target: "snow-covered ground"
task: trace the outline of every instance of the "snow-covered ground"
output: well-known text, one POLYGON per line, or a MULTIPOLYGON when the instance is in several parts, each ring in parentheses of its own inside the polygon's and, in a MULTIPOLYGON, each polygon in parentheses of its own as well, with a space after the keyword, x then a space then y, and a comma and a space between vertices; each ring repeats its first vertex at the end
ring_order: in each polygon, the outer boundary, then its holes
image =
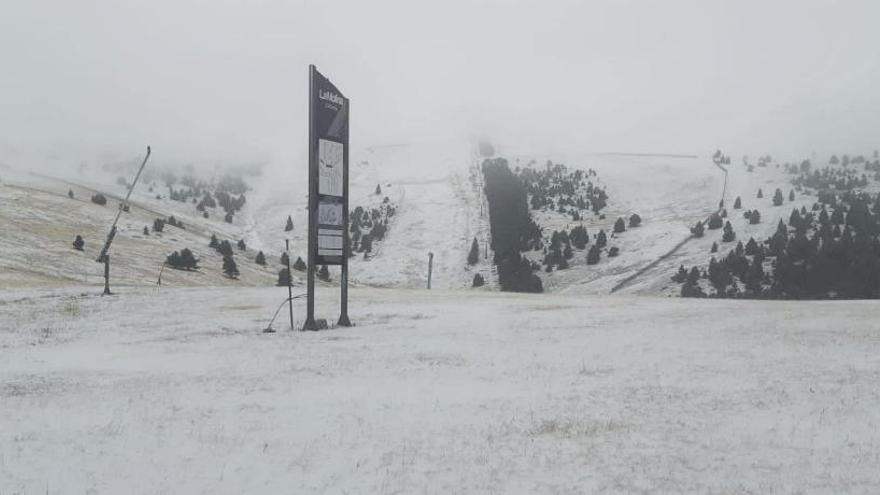
MULTIPOLYGON (((259 333, 285 294, 283 289, 131 289, 105 298, 88 289, 0 291, 0 493, 676 493, 880 493, 880 351, 874 302, 760 302, 631 297, 535 296, 466 291, 352 289, 350 308, 356 327, 315 333, 288 332, 283 311, 276 335, 259 333)), ((336 318, 336 291, 319 291, 319 316, 336 318)))

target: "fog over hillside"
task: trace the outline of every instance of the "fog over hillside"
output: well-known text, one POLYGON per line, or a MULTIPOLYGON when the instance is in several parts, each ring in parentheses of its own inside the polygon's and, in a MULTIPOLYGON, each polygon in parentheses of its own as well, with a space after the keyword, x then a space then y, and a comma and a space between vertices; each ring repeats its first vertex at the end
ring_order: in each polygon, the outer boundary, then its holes
POLYGON ((867 153, 876 147, 876 130, 880 124, 876 27, 880 6, 875 2, 780 1, 556 2, 521 1, 377 2, 117 2, 90 0, 79 2, 13 0, 4 4, 0 18, 0 54, 4 71, 0 83, 0 162, 64 168, 83 160, 111 160, 137 155, 146 143, 153 146, 157 159, 208 165, 251 162, 291 164, 305 161, 307 65, 314 62, 352 99, 352 147, 482 134, 532 153, 569 151, 710 152, 718 147, 746 154, 768 153, 796 157, 847 150, 867 153))

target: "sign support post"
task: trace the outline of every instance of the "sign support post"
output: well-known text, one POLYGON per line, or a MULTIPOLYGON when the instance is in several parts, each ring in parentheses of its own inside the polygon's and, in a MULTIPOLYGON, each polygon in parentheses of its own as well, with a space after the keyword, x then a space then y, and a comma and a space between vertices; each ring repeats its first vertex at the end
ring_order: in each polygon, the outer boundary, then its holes
POLYGON ((340 281, 341 291, 340 317, 337 323, 338 326, 352 327, 348 314, 348 262, 350 257, 349 224, 349 165, 349 145, 348 120, 350 117, 350 102, 346 99, 345 105, 346 117, 346 132, 344 133, 343 148, 343 195, 342 218, 343 229, 342 234, 342 242, 341 279, 340 281))
POLYGON ((314 149, 316 140, 315 119, 315 93, 314 82, 316 70, 315 65, 309 65, 309 170, 308 175, 309 179, 308 194, 308 234, 307 265, 307 312, 303 330, 318 330, 314 317, 315 273, 317 234, 315 215, 317 211, 317 176, 318 172, 317 155, 314 149))

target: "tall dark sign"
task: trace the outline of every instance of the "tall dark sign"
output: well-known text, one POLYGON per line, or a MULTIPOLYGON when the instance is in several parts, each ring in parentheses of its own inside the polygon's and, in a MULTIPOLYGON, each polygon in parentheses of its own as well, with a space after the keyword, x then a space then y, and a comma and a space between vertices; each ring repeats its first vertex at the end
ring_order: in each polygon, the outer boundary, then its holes
POLYGON ((328 79, 318 72, 314 65, 309 66, 309 227, 308 236, 307 315, 303 330, 318 330, 319 326, 314 317, 315 276, 317 265, 341 265, 341 313, 338 326, 352 326, 347 314, 348 262, 350 246, 348 240, 348 209, 349 101, 328 79))

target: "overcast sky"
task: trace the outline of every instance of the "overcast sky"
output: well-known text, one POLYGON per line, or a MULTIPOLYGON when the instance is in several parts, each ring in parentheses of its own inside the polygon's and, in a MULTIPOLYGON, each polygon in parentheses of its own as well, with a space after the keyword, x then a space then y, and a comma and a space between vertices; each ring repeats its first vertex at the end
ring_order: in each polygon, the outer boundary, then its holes
POLYGON ((833 151, 867 153, 880 146, 880 3, 876 1, 536 1, 252 1, 75 1, 3 0, 0 13, 0 159, 47 149, 62 154, 139 153, 145 143, 164 155, 204 161, 261 160, 302 155, 306 139, 308 63, 315 63, 352 101, 352 144, 358 146, 484 133, 502 143, 542 151, 706 152, 720 146, 732 154, 766 152, 801 155, 833 151))

